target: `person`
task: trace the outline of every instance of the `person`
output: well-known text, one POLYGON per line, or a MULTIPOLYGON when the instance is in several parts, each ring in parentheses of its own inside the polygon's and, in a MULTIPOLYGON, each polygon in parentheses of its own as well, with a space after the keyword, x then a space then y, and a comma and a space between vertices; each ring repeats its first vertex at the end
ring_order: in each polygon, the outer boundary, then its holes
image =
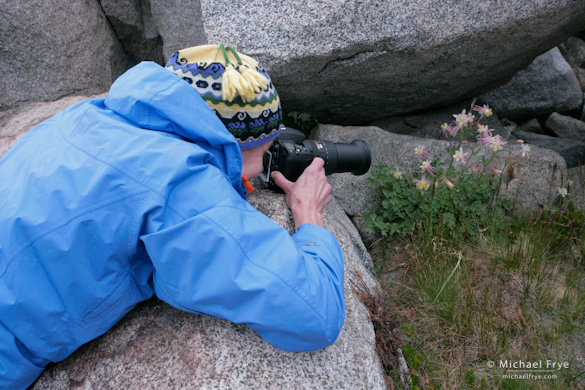
POLYGON ((146 61, 135 66, 114 81, 106 98, 85 100, 46 120, 25 134, 0 161, 0 366, 0 389, 24 389, 35 380, 49 362, 59 362, 85 343, 106 332, 140 302, 155 296, 179 309, 246 324, 277 349, 294 352, 325 348, 335 341, 344 322, 343 255, 335 236, 323 227, 323 209, 332 195, 320 159, 315 159, 295 183, 274 172, 274 181, 283 188, 297 229, 292 235, 247 203, 248 180, 262 171, 262 156, 278 135, 282 117, 279 97, 266 71, 253 59, 223 45, 205 45, 178 51, 165 67, 146 61))

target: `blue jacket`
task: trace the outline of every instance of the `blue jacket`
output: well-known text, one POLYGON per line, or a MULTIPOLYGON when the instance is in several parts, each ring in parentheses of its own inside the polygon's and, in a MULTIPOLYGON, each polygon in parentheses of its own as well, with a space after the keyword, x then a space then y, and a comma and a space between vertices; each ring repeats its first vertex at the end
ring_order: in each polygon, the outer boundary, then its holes
POLYGON ((310 224, 301 225, 293 236, 248 204, 241 176, 241 155, 237 142, 191 86, 172 73, 153 63, 142 63, 129 70, 114 83, 107 98, 92 99, 77 104, 36 126, 19 140, 0 161, 0 389, 26 388, 42 371, 47 362, 59 362, 83 344, 106 332, 138 303, 155 295, 181 310, 213 316, 248 325, 273 346, 286 351, 308 351, 326 347, 335 341, 344 321, 343 256, 335 236, 327 230, 310 224))

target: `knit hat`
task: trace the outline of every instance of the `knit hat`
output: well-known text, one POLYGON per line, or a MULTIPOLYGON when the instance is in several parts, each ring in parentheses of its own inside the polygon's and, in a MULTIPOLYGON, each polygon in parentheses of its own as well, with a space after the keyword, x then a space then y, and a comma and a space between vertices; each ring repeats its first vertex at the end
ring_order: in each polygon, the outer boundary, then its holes
POLYGON ((206 45, 187 48, 174 53, 165 67, 182 78, 194 87, 204 100, 223 122, 225 126, 237 139, 242 150, 249 149, 271 141, 278 136, 282 118, 282 112, 278 95, 266 71, 252 58, 240 53, 229 46, 220 45, 206 45))

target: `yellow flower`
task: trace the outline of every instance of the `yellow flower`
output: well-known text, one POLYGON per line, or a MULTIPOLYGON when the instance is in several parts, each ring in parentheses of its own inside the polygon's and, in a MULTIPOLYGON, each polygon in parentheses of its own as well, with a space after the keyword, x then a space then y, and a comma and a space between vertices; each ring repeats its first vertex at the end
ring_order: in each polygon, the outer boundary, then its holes
POLYGON ((427 180, 424 174, 420 180, 416 179, 414 179, 417 189, 423 190, 427 190, 430 187, 431 181, 427 180))

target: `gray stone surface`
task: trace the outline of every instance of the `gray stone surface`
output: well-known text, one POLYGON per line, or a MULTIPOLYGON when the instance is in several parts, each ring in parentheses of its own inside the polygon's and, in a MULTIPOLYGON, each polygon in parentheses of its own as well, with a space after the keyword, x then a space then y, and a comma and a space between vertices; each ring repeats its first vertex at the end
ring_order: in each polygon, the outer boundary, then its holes
POLYGON ((153 61, 163 65, 162 41, 152 17, 150 4, 150 0, 124 0, 120 1, 112 0, 100 0, 101 6, 109 23, 110 23, 129 58, 132 63, 137 63, 141 61, 153 61))
MULTIPOLYGON (((152 15, 153 20, 163 40, 163 53, 165 63, 173 53, 181 49, 209 43, 204 28, 204 23, 200 0, 150 0, 152 15)), ((219 15, 209 13, 204 16, 212 19, 207 22, 211 24, 219 23, 218 19, 219 15)), ((209 40, 210 44, 230 43, 230 41, 217 41, 209 40)), ((243 26, 243 21, 236 21, 233 20, 228 23, 243 26)), ((241 7, 236 7, 232 3, 233 12, 241 7)))
POLYGON ((0 72, 3 76, 0 91, 0 111, 17 106, 24 102, 39 101, 51 101, 65 96, 106 92, 111 84, 127 67, 128 59, 105 17, 98 2, 86 0, 80 1, 42 0, 31 2, 0 0, 0 72))
MULTIPOLYGON (((445 108, 425 111, 414 115, 409 115, 399 116, 381 119, 373 122, 370 125, 379 127, 392 133, 409 135, 420 138, 436 139, 441 140, 453 140, 453 138, 444 134, 441 128, 441 124, 446 123, 453 123, 455 119, 453 115, 461 113, 465 109, 468 113, 471 108, 472 99, 457 103, 445 108)), ((509 136, 509 130, 507 126, 502 125, 496 113, 495 114, 482 120, 483 124, 494 130, 494 134, 498 134, 505 138, 509 136)), ((469 134, 468 141, 474 141, 476 134, 469 134)), ((478 119, 480 114, 472 112, 478 119)), ((513 136, 511 140, 516 140, 513 136)))
POLYGON ((573 202, 575 206, 582 210, 585 210, 585 165, 568 169, 568 174, 566 184, 570 181, 572 182, 568 189, 569 194, 567 199, 573 202))
POLYGON ((575 118, 557 113, 552 113, 545 122, 545 126, 557 136, 557 137, 585 142, 585 122, 579 120, 575 118))
POLYGON ((486 102, 493 107, 500 117, 504 117, 515 121, 520 121, 535 118, 545 118, 553 112, 558 112, 562 113, 577 109, 582 106, 583 94, 576 76, 572 69, 561 54, 558 48, 554 48, 538 57, 527 68, 520 71, 504 86, 480 96, 478 100, 482 102, 486 102))
POLYGON ((581 88, 584 92, 585 90, 585 68, 581 67, 577 67, 579 68, 573 68, 573 69, 578 80, 581 88))
POLYGON ((380 118, 413 112, 433 106, 444 106, 481 93, 505 82, 539 55, 585 27, 585 4, 582 0, 486 1, 479 3, 468 0, 453 2, 418 0, 407 2, 384 2, 365 0, 283 2, 242 0, 236 6, 229 0, 125 0, 117 2, 111 0, 67 2, 43 0, 33 4, 0 0, 3 12, 0 16, 0 71, 7 75, 0 99, 0 111, 31 101, 52 100, 64 96, 102 92, 132 63, 145 59, 163 62, 177 49, 207 43, 227 43, 259 59, 270 70, 286 111, 305 111, 315 114, 321 122, 365 124, 380 118), (161 60, 161 44, 165 56, 161 60))
POLYGON ((569 64, 573 67, 580 67, 585 65, 585 41, 579 38, 575 37, 570 37, 565 41, 558 46, 563 56, 569 64))
MULTIPOLYGON (((550 201, 550 190, 560 186, 562 176, 567 178, 565 162, 556 152, 533 146, 528 157, 520 157, 521 145, 512 145, 511 154, 501 155, 505 158, 510 157, 510 161, 504 170, 504 159, 493 160, 493 168, 502 169, 507 177, 501 191, 502 196, 515 200, 527 206, 534 206, 546 204, 550 201)), ((372 149, 372 166, 381 163, 390 166, 417 171, 420 164, 420 158, 413 153, 416 147, 422 146, 431 154, 432 158, 439 158, 447 164, 451 157, 445 150, 455 145, 451 142, 431 139, 423 139, 405 135, 390 133, 376 127, 345 127, 333 125, 320 125, 311 133, 311 138, 329 140, 335 142, 350 142, 356 139, 363 139, 372 149)), ((355 176, 349 173, 331 175, 329 181, 333 187, 334 195, 347 214, 352 217, 357 217, 375 208, 380 202, 378 195, 366 182, 371 173, 361 176, 355 176)), ((478 166, 482 154, 477 154, 475 162, 478 166)), ((362 236, 370 243, 366 235, 362 236)))
POLYGON ((529 144, 542 148, 551 150, 559 154, 564 159, 567 168, 573 168, 583 164, 585 161, 585 143, 577 141, 525 132, 518 130, 514 130, 513 133, 518 137, 524 140, 529 144))
MULTIPOLYGON (((136 309, 102 337, 84 346, 66 360, 47 369, 32 389, 40 390, 91 389, 328 389, 356 389, 381 390, 386 389, 379 360, 376 355, 373 327, 367 309, 351 289, 352 282, 358 282, 356 271, 361 274, 369 289, 376 289, 378 284, 368 271, 372 261, 349 220, 334 199, 325 209, 325 226, 334 232, 344 251, 345 267, 346 320, 338 340, 331 346, 323 350, 306 353, 287 353, 274 349, 249 328, 226 321, 179 311, 155 299, 148 301, 136 309)), ((250 197, 251 203, 286 228, 293 229, 292 219, 282 195, 266 190, 250 197)))
POLYGON ((540 123, 537 119, 532 119, 528 121, 519 126, 518 129, 526 132, 540 134, 544 135, 545 134, 540 123))
MULTIPOLYGON (((365 124, 380 118, 416 111, 430 106, 447 105, 478 94, 506 81, 540 54, 561 42, 585 26, 585 4, 582 0, 486 1, 434 1, 422 0, 385 2, 367 0, 276 2, 268 0, 239 2, 237 8, 230 0, 201 0, 201 6, 207 40, 214 43, 225 42, 254 57, 270 69, 272 79, 278 89, 285 109, 315 114, 322 123, 365 124)), ((177 7, 172 17, 180 17, 185 7, 177 7)), ((182 41, 183 45, 190 44, 188 33, 182 41)), ((168 22, 181 29, 172 18, 168 22)))
POLYGON ((75 103, 91 98, 105 96, 105 94, 91 96, 72 96, 64 98, 51 102, 39 102, 28 105, 18 110, 12 110, 8 116, 0 120, 0 158, 5 154, 15 141, 36 125, 75 103))

